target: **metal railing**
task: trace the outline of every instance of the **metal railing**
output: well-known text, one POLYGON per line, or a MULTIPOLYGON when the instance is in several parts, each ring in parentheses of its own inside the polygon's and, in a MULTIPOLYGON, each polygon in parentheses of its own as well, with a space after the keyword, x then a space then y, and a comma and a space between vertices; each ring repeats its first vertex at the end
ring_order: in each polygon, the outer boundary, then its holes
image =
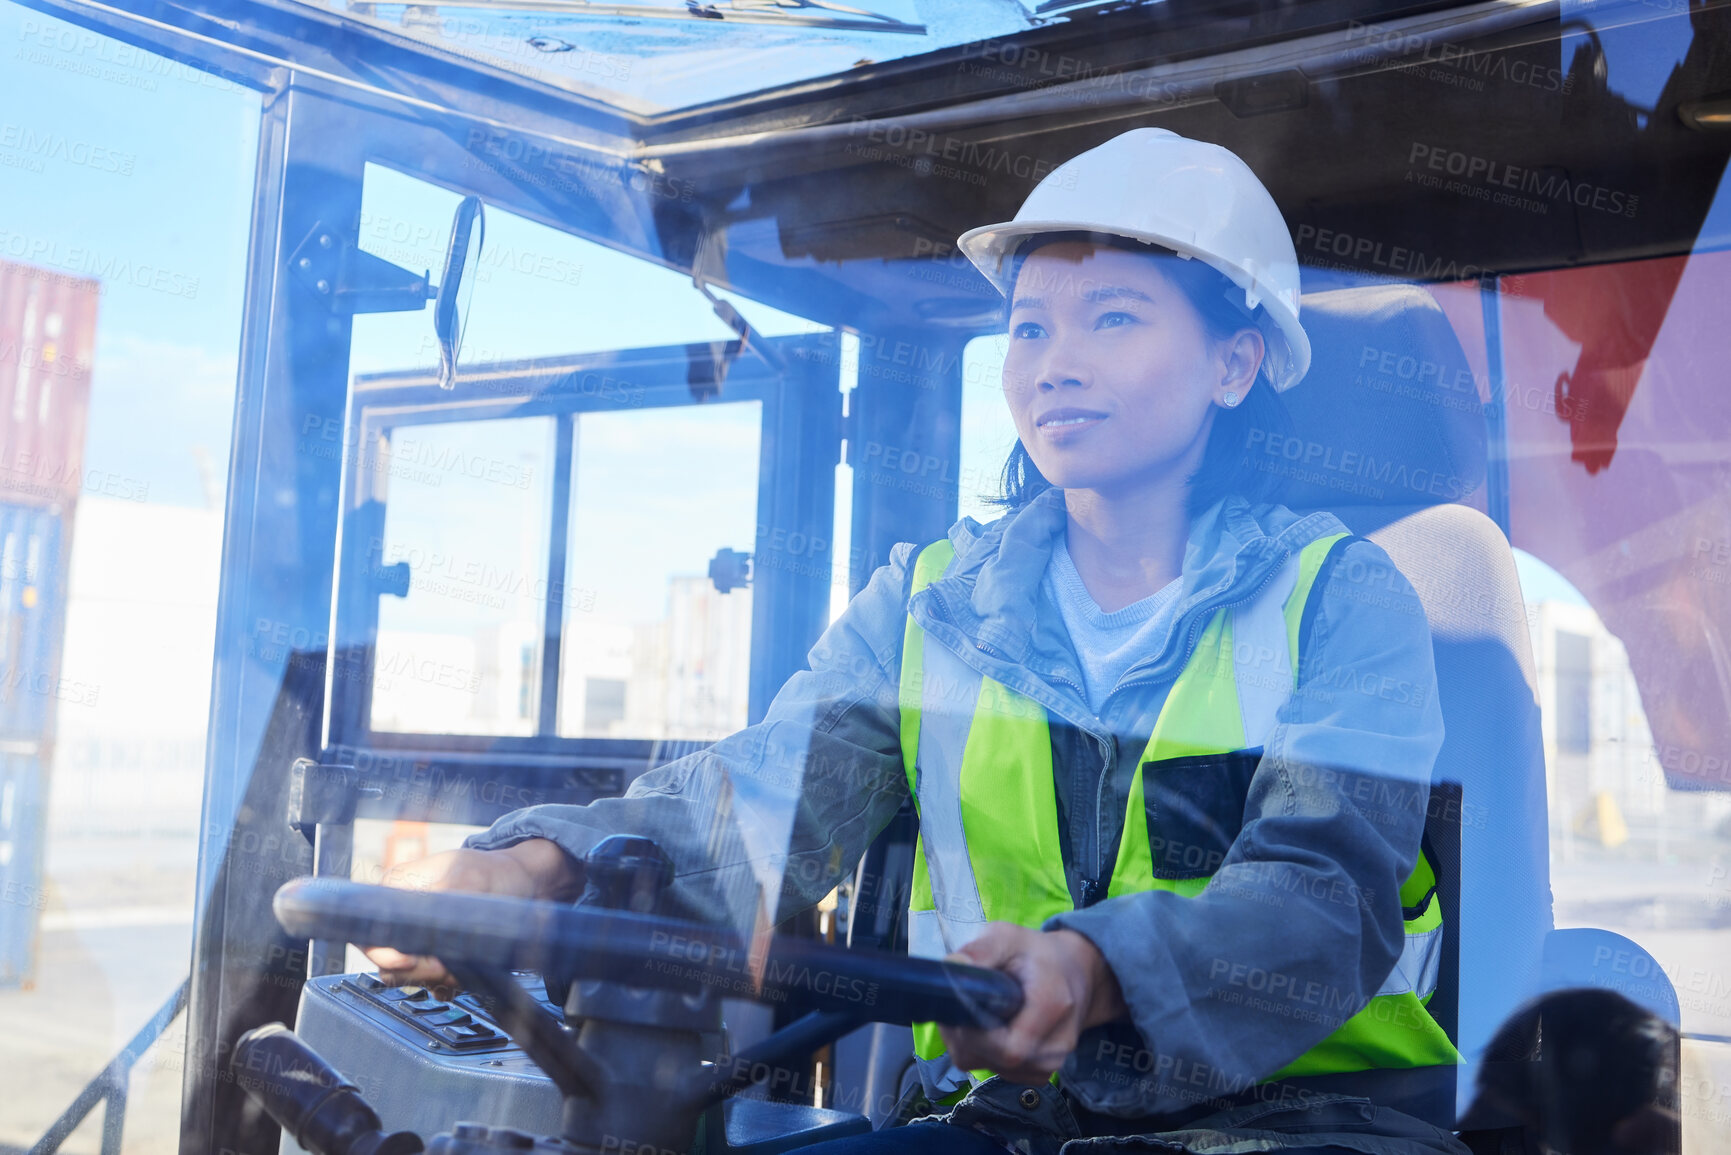
POLYGON ((190 982, 189 977, 182 980, 173 994, 115 1057, 85 1087, 28 1151, 27 1155, 52 1155, 99 1103, 105 1103, 100 1155, 120 1155, 131 1072, 135 1064, 186 1006, 190 982))

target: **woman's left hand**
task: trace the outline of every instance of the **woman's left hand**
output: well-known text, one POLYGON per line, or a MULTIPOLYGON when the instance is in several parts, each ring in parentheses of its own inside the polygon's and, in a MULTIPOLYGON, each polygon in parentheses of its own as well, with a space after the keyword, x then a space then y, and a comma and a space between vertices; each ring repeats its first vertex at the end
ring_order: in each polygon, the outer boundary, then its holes
POLYGON ((1023 1008, 1008 1025, 992 1030, 945 1026, 940 1028, 949 1056, 960 1067, 971 1070, 990 1069, 1011 1082, 1034 1084, 1046 1082, 1076 1047, 1083 1030, 1127 1014, 1118 982, 1097 948, 1084 935, 1066 929, 1044 932, 998 921, 958 951, 948 956, 949 960, 1004 971, 1019 980, 1024 996, 1023 1008))

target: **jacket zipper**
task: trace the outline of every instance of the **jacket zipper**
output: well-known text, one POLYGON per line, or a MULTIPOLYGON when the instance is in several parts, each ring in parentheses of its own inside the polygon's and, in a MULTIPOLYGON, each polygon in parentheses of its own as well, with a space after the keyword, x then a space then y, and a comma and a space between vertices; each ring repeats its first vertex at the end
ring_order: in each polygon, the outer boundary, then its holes
POLYGON ((1101 815, 1106 812, 1102 802, 1102 788, 1110 779, 1113 766, 1112 745, 1117 740, 1108 734, 1104 739, 1097 739, 1101 744, 1102 768, 1096 778, 1096 793, 1092 827, 1093 872, 1091 877, 1084 878, 1081 883, 1081 909, 1090 906, 1102 897, 1105 888, 1101 881, 1105 866, 1102 856, 1105 842, 1101 837, 1101 815))

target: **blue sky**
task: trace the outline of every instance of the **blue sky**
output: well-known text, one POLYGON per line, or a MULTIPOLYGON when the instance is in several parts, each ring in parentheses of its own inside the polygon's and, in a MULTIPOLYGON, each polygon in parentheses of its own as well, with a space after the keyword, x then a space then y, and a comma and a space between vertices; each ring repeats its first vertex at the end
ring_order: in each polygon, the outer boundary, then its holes
MULTIPOLYGON (((1607 87, 1642 109, 1653 107, 1675 64, 1682 60, 1693 37, 1688 19, 1656 19, 1665 16, 1677 17, 1688 12, 1688 0, 1641 0, 1635 4, 1624 0, 1561 0, 1559 16, 1563 22, 1582 21, 1597 28, 1607 61, 1607 87)), ((1560 66, 1567 69, 1578 46, 1588 40, 1583 32, 1563 38, 1560 66)))
POLYGON ((252 94, 12 4, 0 2, 0 259, 46 265, 74 273, 105 272, 85 463, 148 484, 150 501, 203 506, 200 452, 221 483, 227 460, 260 100, 252 94), (75 163, 97 155, 102 163, 75 163))

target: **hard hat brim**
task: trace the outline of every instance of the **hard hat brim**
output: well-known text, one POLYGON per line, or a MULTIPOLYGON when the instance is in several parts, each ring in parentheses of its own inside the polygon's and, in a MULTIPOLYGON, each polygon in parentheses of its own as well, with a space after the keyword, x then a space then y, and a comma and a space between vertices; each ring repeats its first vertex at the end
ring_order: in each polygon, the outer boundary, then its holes
POLYGON ((1278 392, 1297 384, 1308 370, 1311 359, 1310 343, 1297 315, 1280 297, 1244 274, 1177 237, 1077 220, 1004 221, 967 230, 958 240, 958 247, 1001 294, 1009 297, 1009 260, 1034 237, 1067 232, 1095 232, 1158 245, 1184 256, 1201 260, 1240 288, 1257 295, 1276 329, 1271 334, 1264 325, 1264 337, 1270 348, 1264 360, 1270 361, 1269 381, 1278 392))

